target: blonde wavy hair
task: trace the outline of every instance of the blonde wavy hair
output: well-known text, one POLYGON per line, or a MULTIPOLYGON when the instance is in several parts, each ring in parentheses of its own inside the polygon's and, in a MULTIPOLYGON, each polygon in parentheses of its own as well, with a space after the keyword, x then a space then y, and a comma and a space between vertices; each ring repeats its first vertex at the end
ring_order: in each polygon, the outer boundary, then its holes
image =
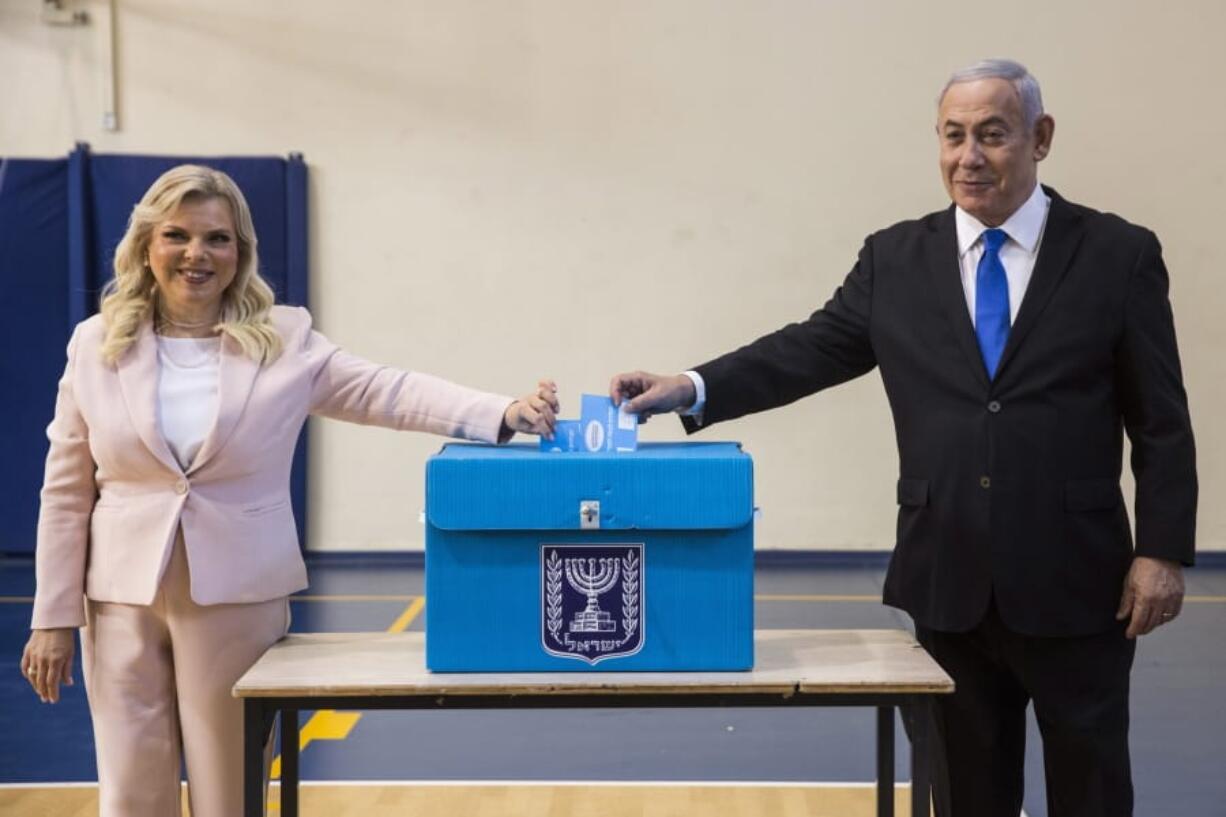
POLYGON ((151 238, 156 227, 172 215, 185 200, 219 198, 229 203, 237 235, 238 261, 235 278, 223 293, 220 320, 214 329, 232 337, 247 356, 262 364, 275 360, 282 350, 282 340, 269 318, 275 299, 273 290, 258 272, 257 240, 249 206, 239 187, 226 173, 203 166, 186 164, 171 168, 155 181, 134 208, 125 233, 116 250, 114 261, 114 277, 102 290, 101 310, 106 330, 101 354, 108 363, 115 363, 135 341, 144 323, 153 317, 158 295, 156 281, 146 261, 151 238))

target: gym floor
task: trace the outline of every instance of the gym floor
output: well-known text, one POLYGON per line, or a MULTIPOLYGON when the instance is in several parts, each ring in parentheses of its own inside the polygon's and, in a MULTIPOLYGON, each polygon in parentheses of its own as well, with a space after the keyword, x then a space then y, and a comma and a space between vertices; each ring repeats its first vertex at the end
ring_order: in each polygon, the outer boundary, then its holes
MULTIPOLYGON (((355 803, 354 813, 385 813, 376 803, 395 803, 418 814, 435 813, 412 797, 426 790, 439 813, 545 814, 612 814, 588 809, 593 799, 608 802, 614 790, 625 814, 799 813, 840 815, 871 814, 874 747, 874 713, 857 709, 783 710, 722 710, 463 711, 435 712, 303 713, 303 814, 315 813, 326 802, 355 803)), ((1180 619, 1141 640, 1134 667, 1131 741, 1138 817, 1226 817, 1226 708, 1219 699, 1226 686, 1226 560, 1213 553, 1186 574, 1188 599, 1180 619)), ((0 814, 89 814, 95 770, 90 722, 78 665, 76 683, 55 707, 40 705, 18 673, 18 658, 27 635, 34 580, 30 558, 0 558, 0 814)), ((879 603, 885 562, 878 554, 761 554, 755 576, 757 628, 910 628, 908 617, 879 603)), ((310 590, 292 598, 293 632, 330 632, 424 628, 423 573, 419 555, 312 558, 310 590)), ((1027 754, 1026 815, 1046 817, 1040 740, 1032 719, 1027 754)), ((906 742, 899 726, 897 780, 908 780, 906 742)), ((331 804, 326 814, 347 814, 331 804)))

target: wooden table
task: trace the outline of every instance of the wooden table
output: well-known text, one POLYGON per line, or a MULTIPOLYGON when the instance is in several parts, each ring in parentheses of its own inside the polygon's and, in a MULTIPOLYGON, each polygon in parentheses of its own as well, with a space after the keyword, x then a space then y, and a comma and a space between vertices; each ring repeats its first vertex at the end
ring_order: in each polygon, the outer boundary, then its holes
POLYGON ((312 709, 689 708, 695 707, 864 706, 877 708, 877 815, 893 817, 895 706, 911 716, 912 816, 929 816, 929 779, 928 712, 933 695, 953 692, 953 682, 907 632, 899 630, 764 630, 755 632, 755 669, 746 672, 436 673, 425 671, 423 633, 292 634, 273 646, 236 684, 232 693, 245 701, 245 815, 263 816, 263 748, 279 713, 281 717, 281 815, 298 817, 298 711, 312 709))

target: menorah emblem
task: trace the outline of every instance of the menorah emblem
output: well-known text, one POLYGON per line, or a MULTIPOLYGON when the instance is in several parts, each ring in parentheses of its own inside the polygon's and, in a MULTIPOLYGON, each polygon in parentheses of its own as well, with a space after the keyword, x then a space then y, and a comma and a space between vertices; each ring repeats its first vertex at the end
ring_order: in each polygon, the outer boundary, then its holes
POLYGON ((624 657, 638 653, 644 644, 644 575, 643 544, 542 544, 541 551, 541 627, 542 648, 551 655, 582 660, 590 665, 606 659, 624 657), (607 610, 601 608, 602 597, 607 610))
POLYGON ((570 632, 578 633, 599 632, 612 632, 617 629, 610 614, 600 609, 597 598, 617 584, 620 574, 620 560, 616 558, 566 558, 564 562, 565 575, 570 586, 587 597, 587 603, 584 609, 576 613, 569 628, 570 632))

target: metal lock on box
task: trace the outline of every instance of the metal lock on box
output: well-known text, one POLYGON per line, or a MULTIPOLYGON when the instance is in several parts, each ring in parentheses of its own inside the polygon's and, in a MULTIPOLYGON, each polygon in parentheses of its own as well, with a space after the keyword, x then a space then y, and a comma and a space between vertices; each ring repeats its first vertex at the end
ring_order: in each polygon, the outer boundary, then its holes
POLYGON ((585 500, 580 502, 579 510, 580 524, 581 529, 600 529, 600 502, 596 500, 585 500))

